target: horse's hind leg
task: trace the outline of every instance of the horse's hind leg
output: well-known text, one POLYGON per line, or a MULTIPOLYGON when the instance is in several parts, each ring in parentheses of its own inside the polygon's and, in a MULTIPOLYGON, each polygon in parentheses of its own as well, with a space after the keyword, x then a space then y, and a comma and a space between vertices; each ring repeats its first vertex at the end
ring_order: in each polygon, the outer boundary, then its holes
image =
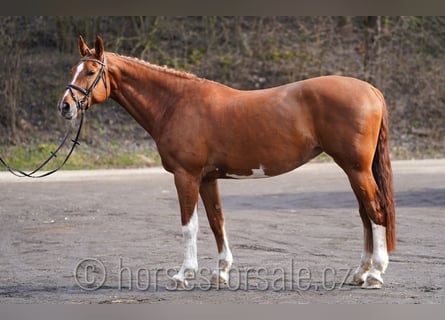
POLYGON ((358 200, 360 208, 360 213, 364 226, 365 244, 360 265, 355 272, 353 281, 359 284, 363 282, 363 288, 380 288, 383 283, 382 275, 385 271, 388 264, 388 256, 386 242, 386 238, 385 217, 380 207, 377 197, 378 189, 371 170, 357 170, 353 169, 347 172, 351 185, 358 200))
POLYGON ((370 221, 367 215, 364 207, 361 203, 360 199, 357 197, 359 204, 359 210, 361 218, 363 223, 363 227, 364 245, 362 250, 360 263, 353 275, 353 284, 362 285, 366 280, 368 274, 371 269, 372 265, 372 231, 370 221))
POLYGON ((200 194, 205 207, 209 223, 215 237, 218 251, 218 259, 217 266, 212 275, 211 283, 215 284, 227 284, 229 280, 229 271, 233 261, 233 258, 228 243, 224 227, 224 221, 218 187, 217 180, 211 179, 213 180, 202 180, 200 188, 200 194))

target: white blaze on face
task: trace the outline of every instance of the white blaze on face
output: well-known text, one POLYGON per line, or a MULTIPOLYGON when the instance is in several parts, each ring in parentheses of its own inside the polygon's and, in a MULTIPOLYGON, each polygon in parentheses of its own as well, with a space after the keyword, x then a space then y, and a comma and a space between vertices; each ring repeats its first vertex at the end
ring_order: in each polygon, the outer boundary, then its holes
POLYGON ((74 84, 80 74, 84 68, 84 62, 83 62, 79 64, 76 69, 76 72, 71 82, 71 84, 74 84))
MULTIPOLYGON (((84 67, 84 61, 77 66, 76 71, 70 84, 74 84, 77 80, 77 79, 82 71, 83 71, 84 67)), ((61 101, 64 101, 66 97, 69 93, 69 92, 68 88, 65 92, 63 97, 61 101)))

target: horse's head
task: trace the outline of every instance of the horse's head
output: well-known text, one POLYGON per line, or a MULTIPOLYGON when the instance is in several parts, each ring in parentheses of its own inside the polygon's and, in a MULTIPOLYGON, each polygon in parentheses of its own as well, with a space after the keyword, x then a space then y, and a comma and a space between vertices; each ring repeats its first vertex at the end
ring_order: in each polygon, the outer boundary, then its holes
POLYGON ((73 119, 81 112, 93 104, 103 102, 108 98, 110 87, 109 80, 107 76, 107 71, 103 40, 98 35, 93 49, 89 49, 81 35, 78 42, 78 46, 81 57, 80 61, 73 67, 71 73, 72 79, 58 105, 59 110, 64 118, 69 119, 73 119))

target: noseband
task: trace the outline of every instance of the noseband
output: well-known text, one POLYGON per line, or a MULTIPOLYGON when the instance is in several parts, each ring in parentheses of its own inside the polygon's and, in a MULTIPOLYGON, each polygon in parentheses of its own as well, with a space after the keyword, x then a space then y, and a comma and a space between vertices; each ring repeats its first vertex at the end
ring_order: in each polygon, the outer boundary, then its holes
POLYGON ((18 177, 41 178, 52 174, 62 168, 68 160, 76 147, 80 144, 78 141, 83 122, 84 111, 89 107, 88 101, 94 89, 102 78, 104 83, 106 94, 106 98, 108 98, 108 89, 106 80, 105 65, 105 54, 102 61, 90 58, 82 58, 81 61, 93 61, 99 63, 101 66, 99 73, 89 89, 84 89, 74 84, 70 84, 66 87, 69 91, 76 104, 77 109, 81 110, 81 114, 79 126, 76 135, 74 139, 71 139, 72 145, 70 150, 61 164, 56 168, 43 174, 37 175, 36 173, 45 167, 53 158, 57 157, 57 154, 68 139, 71 132, 71 125, 69 128, 64 138, 59 146, 55 151, 51 151, 49 158, 45 161, 36 169, 29 173, 23 171, 9 166, 0 156, 0 164, 4 166, 9 171, 14 175, 18 177), (74 93, 73 89, 80 92, 85 96, 79 100, 74 93), (86 101, 88 105, 84 105, 86 101))
POLYGON ((108 98, 108 90, 106 78, 105 67, 105 54, 102 61, 97 59, 89 58, 82 58, 81 61, 92 61, 100 64, 101 66, 98 74, 94 81, 88 89, 82 88, 74 84, 68 84, 66 88, 68 89, 72 97, 76 104, 77 109, 83 111, 88 109, 89 105, 88 101, 93 91, 99 82, 102 77, 106 93, 106 98, 108 98), (78 99, 76 95, 74 94, 73 89, 79 91, 84 95, 82 99, 78 99), (87 105, 84 105, 86 101, 87 105))

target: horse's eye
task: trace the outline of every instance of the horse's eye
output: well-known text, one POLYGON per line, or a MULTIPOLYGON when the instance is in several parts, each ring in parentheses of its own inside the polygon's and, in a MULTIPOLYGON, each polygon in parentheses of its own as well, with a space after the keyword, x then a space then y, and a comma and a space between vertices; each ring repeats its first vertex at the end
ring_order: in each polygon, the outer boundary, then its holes
POLYGON ((86 75, 91 76, 95 74, 95 71, 93 70, 91 70, 86 73, 88 74, 86 75))

